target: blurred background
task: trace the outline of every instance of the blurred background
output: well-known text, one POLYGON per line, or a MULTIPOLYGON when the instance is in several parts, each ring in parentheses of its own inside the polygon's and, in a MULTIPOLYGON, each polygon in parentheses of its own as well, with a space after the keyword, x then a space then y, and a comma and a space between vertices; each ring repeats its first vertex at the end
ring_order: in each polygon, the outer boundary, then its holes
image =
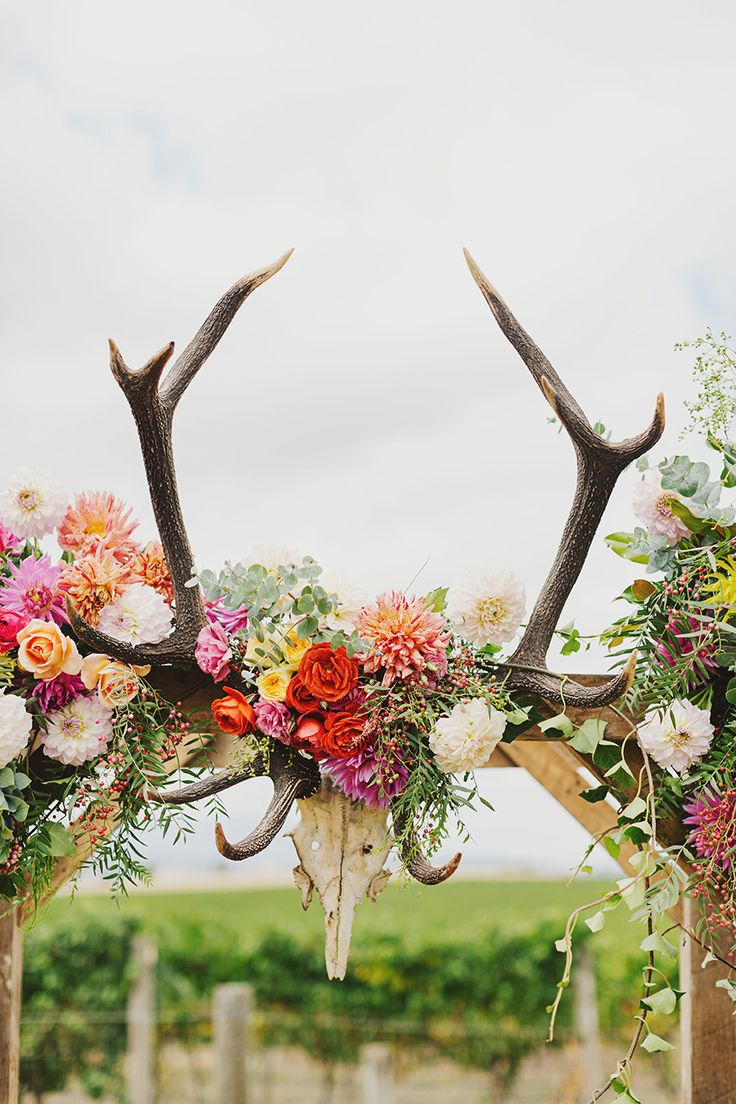
MULTIPOLYGON (((0 463, 8 475, 19 466, 50 469, 71 491, 110 489, 131 503, 151 536, 153 523, 131 417, 106 367, 106 338, 114 337, 134 367, 173 337, 181 349, 229 283, 296 247, 287 268, 250 299, 178 411, 175 445, 186 518, 200 567, 250 557, 255 546, 278 544, 305 552, 370 594, 392 586, 430 589, 486 565, 514 568, 534 597, 551 561, 575 483, 572 450, 493 321, 461 258, 466 244, 589 413, 622 437, 644 428, 660 388, 669 403, 664 452, 698 448, 679 442, 692 362, 673 343, 730 327, 736 236, 733 209, 733 5, 716 0, 700 11, 678 0, 598 6, 579 1, 375 3, 364 9, 327 0, 266 6, 226 0, 101 5, 83 0, 30 5, 0 4, 0 113, 3 143, 0 361, 3 403, 0 463)), ((587 843, 585 835, 523 771, 484 771, 480 788, 496 810, 472 818, 460 885, 385 896, 357 928, 355 959, 376 979, 407 932, 451 939, 482 958, 467 966, 469 978, 498 968, 485 959, 506 935, 488 936, 497 920, 511 937, 548 919, 557 929, 576 896, 560 886, 587 843), (373 947, 385 934, 392 951, 373 947)), ((156 941, 160 970, 189 974, 185 956, 229 944, 233 963, 194 984, 187 1017, 202 1014, 215 984, 242 980, 260 987, 258 1008, 274 979, 256 981, 254 964, 272 960, 261 939, 316 937, 319 917, 302 917, 290 881, 291 844, 283 840, 246 867, 224 866, 205 823, 185 847, 150 839, 155 890, 115 913, 86 882, 72 905, 61 901, 28 941, 29 957, 48 940, 99 938, 85 925, 112 924, 103 944, 125 949, 135 934, 156 941)), ((612 598, 630 582, 632 569, 597 541, 567 613, 584 633, 598 630, 617 614, 612 598)), ((260 814, 268 784, 238 788, 229 808, 241 834, 260 814)), ((601 532, 630 527, 633 472, 624 475, 601 532)), ((358 1002, 350 1015, 384 1021, 386 983, 376 981, 367 1005, 358 1002)), ((542 1020, 523 1014, 539 1045, 549 978, 532 994, 542 1020)), ((594 649, 554 664, 600 670, 606 658, 594 649)), ((434 1013, 424 1003, 405 1015, 426 1034, 434 1013)), ((626 1013, 605 995, 601 1015, 607 1025, 626 1013)), ((468 995, 468 1019, 489 1006, 487 994, 468 995)), ((371 1031, 336 1045, 355 1057, 371 1031)), ((111 1059, 118 1044, 97 1039, 92 1048, 111 1059)), ((291 966, 292 988, 308 990, 299 965, 291 966)), ((121 1017, 129 997, 121 990, 109 998, 121 1017)), ((596 879, 615 871, 604 855, 595 864, 596 879)), ((314 1060, 333 1062, 332 1052, 308 1044, 314 1060)), ((159 989, 161 1008, 181 1007, 159 989)))

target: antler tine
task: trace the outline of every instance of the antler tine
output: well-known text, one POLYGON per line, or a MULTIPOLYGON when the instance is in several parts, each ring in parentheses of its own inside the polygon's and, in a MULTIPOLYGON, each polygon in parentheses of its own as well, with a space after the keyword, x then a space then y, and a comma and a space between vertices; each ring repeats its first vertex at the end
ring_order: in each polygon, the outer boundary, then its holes
POLYGON ((247 837, 236 843, 229 843, 219 821, 215 826, 215 840, 218 851, 225 857, 234 861, 242 861, 259 853, 271 843, 283 826, 295 799, 311 797, 320 786, 320 772, 315 762, 275 744, 270 753, 268 771, 274 785, 273 797, 260 823, 247 837))
POLYGON ((265 775, 267 772, 260 758, 248 767, 240 770, 234 769, 224 770, 173 791, 155 791, 149 795, 149 800, 157 803, 178 805, 191 803, 223 791, 246 779, 265 775))
POLYGON ((197 636, 206 619, 199 588, 189 585, 194 569, 193 555, 185 527, 175 472, 172 441, 173 415, 179 400, 199 369, 216 347, 239 308, 251 292, 281 269, 291 254, 291 250, 272 265, 240 280, 220 299, 196 334, 161 382, 164 369, 172 356, 174 345, 170 342, 137 373, 128 367, 115 343, 110 341, 111 371, 128 401, 137 427, 155 519, 172 579, 175 598, 175 626, 171 635, 158 644, 131 645, 101 633, 81 617, 71 603, 67 603, 69 619, 77 635, 91 648, 130 663, 193 663, 197 636))
POLYGON ((462 857, 460 852, 456 853, 448 863, 440 867, 433 866, 421 851, 416 834, 412 829, 406 830, 406 817, 394 811, 393 816, 396 833, 401 834, 401 841, 399 845, 400 852, 407 869, 413 878, 424 885, 434 885, 439 884, 450 878, 458 868, 462 857))
POLYGON ((648 428, 637 436, 617 443, 607 441, 597 433, 546 357, 520 324, 466 249, 465 257, 472 275, 491 309, 501 330, 518 353, 572 440, 577 455, 577 480, 574 498, 552 567, 543 585, 519 645, 506 665, 508 671, 507 684, 564 703, 592 708, 612 703, 626 691, 633 677, 634 655, 623 671, 600 687, 585 687, 550 673, 546 667, 546 655, 561 613, 584 564, 594 536, 618 477, 629 464, 653 446, 661 437, 665 424, 663 394, 658 396, 653 418, 648 428))
POLYGON ((216 347, 240 307, 251 293, 282 269, 293 253, 291 248, 270 266, 248 275, 237 282, 221 297, 196 334, 174 363, 161 388, 161 398, 163 406, 172 413, 189 384, 216 347))

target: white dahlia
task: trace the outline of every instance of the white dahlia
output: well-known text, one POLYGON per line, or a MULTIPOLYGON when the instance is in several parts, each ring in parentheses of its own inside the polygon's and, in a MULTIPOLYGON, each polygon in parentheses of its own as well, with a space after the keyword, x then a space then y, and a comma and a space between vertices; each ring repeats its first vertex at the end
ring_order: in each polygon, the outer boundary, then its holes
POLYGON ((98 625, 99 630, 115 639, 136 645, 143 643, 158 643, 167 637, 171 631, 172 611, 161 595, 152 588, 138 583, 126 587, 124 592, 101 610, 98 625))
POLYGON ((48 715, 48 731, 41 736, 45 754, 68 765, 78 766, 100 755, 106 748, 113 734, 112 714, 95 696, 81 697, 48 715))
POLYGON ((438 720, 429 738, 429 743, 439 769, 445 773, 460 773, 472 770, 486 765, 491 754, 501 739, 506 726, 506 718, 504 713, 488 706, 486 701, 476 698, 456 705, 448 716, 438 720))
POLYGON ((664 536, 669 545, 674 545, 683 537, 687 536, 689 531, 682 521, 672 510, 672 503, 680 501, 679 495, 672 491, 663 490, 661 484, 661 473, 655 469, 647 472, 642 480, 636 485, 632 498, 633 507, 635 515, 649 533, 664 536))
POLYGON ((45 472, 31 473, 25 470, 19 470, 0 493, 0 521, 11 529, 16 536, 25 539, 38 539, 50 533, 61 523, 67 509, 67 498, 45 472))
POLYGON ((26 709, 24 698, 0 691, 0 768, 5 766, 19 755, 26 748, 31 736, 32 720, 26 709))
POLYGON ((648 713, 638 729, 638 739, 645 751, 662 767, 670 767, 680 774, 708 751, 714 734, 708 711, 697 707, 687 700, 674 700, 661 716, 654 712, 648 713))
POLYGON ((526 598, 525 589, 519 578, 510 571, 502 570, 484 573, 452 589, 448 595, 447 615, 460 635, 465 639, 480 646, 491 643, 498 645, 508 641, 515 635, 525 615, 526 598))

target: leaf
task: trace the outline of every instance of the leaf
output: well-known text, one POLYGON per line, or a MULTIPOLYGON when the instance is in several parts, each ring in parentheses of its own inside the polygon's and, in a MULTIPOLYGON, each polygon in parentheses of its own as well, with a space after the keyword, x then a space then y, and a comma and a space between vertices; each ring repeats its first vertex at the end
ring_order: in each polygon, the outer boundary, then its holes
POLYGON ((584 790, 580 792, 579 796, 586 801, 592 804, 604 800, 608 795, 610 791, 608 785, 601 785, 596 787, 584 790))
POLYGON ((634 533, 624 532, 618 532, 610 534, 604 538, 606 545, 618 555, 633 562, 644 564, 648 563, 649 557, 643 553, 631 552, 636 540, 634 533))
POLYGON ((604 836, 601 841, 604 848, 611 857, 615 860, 619 858, 621 850, 621 845, 609 836, 604 836))
POLYGON ((640 797, 636 797, 621 811, 620 816, 633 820, 640 817, 646 813, 647 807, 646 802, 640 797))
POLYGON ((604 927, 605 921, 605 913, 601 910, 586 920, 585 921, 586 926, 594 933, 599 931, 604 927))
POLYGON ((674 1045, 652 1032, 650 1032, 641 1044, 641 1048, 650 1053, 663 1052, 674 1050, 674 1045))
POLYGON ((643 939, 640 945, 640 949, 645 952, 651 952, 664 954, 669 957, 674 958, 678 955, 678 949, 660 934, 655 932, 643 939))
POLYGON ((736 677, 730 680, 726 688, 725 695, 727 701, 731 704, 736 704, 736 677))
POLYGON ((646 997, 642 998, 642 1003, 648 1007, 651 1011, 658 1014, 667 1015, 671 1014, 674 1010, 677 1004, 677 996, 676 991, 668 987, 660 989, 646 997))
POLYGON ((655 585, 649 581, 644 579, 636 579, 631 585, 631 592, 638 602, 642 602, 656 591, 655 585))
POLYGON ((574 731, 574 725, 568 716, 564 713, 561 713, 541 722, 538 726, 541 732, 545 733, 550 730, 555 730, 561 732, 565 737, 569 737, 574 731))
POLYGON ((558 952, 565 953, 567 949, 567 942, 563 937, 555 941, 555 948, 558 952))
POLYGON ((607 723, 597 718, 587 718, 575 731, 569 741, 571 747, 584 754, 592 754, 597 748, 604 736, 607 723))
POLYGON ((49 854, 55 857, 73 856, 76 852, 76 849, 67 829, 61 824, 54 822, 50 822, 44 827, 49 838, 49 854))
POLYGON ((429 592, 424 599, 425 603, 433 612, 442 613, 445 611, 448 592, 448 587, 438 587, 429 592))

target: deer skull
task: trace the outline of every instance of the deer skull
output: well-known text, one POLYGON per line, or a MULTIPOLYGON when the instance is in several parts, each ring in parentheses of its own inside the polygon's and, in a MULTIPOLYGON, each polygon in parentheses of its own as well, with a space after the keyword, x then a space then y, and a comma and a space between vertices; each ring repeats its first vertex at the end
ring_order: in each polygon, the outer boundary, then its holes
POLYGON ((366 895, 373 902, 392 876, 384 867, 390 845, 386 811, 355 804, 334 789, 325 778, 318 793, 309 798, 297 800, 301 821, 290 834, 301 864, 294 869, 295 881, 301 892, 303 909, 308 909, 316 888, 325 917, 325 961, 329 978, 342 980, 346 974, 355 909, 366 895))

